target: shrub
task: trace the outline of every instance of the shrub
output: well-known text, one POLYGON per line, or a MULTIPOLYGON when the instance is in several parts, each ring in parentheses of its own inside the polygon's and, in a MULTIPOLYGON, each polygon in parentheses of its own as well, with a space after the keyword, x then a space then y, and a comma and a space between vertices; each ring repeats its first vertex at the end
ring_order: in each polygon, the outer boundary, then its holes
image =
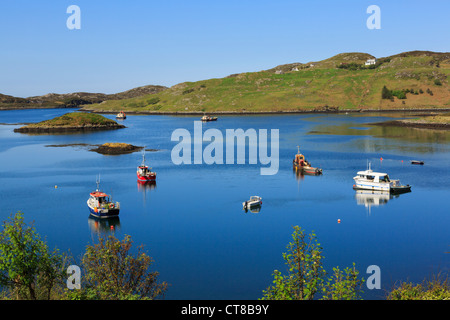
POLYGON ((425 280, 420 284, 415 285, 411 283, 402 283, 391 291, 387 296, 387 300, 450 300, 450 284, 447 278, 442 278, 438 275, 431 280, 425 280))
POLYGON ((157 280, 159 273, 150 271, 149 269, 153 261, 146 253, 142 252, 143 246, 139 246, 135 257, 131 253, 132 242, 130 236, 127 236, 121 241, 113 236, 109 236, 108 239, 99 238, 99 244, 88 246, 82 260, 82 266, 85 275, 84 279, 85 283, 82 289, 72 293, 70 298, 77 299, 103 299, 107 300, 154 299, 163 295, 167 287, 166 282, 158 283, 157 280))
POLYGON ((0 234, 0 285, 6 287, 10 294, 18 299, 36 300, 41 299, 48 300, 52 297, 52 292, 66 275, 66 258, 62 255, 60 255, 57 249, 50 251, 46 244, 40 237, 33 226, 27 226, 24 221, 23 213, 19 212, 4 223, 4 229, 0 234))
POLYGON ((321 292, 323 294, 322 299, 358 299, 360 294, 360 288, 364 279, 358 279, 358 272, 353 263, 353 268, 346 268, 343 272, 337 267, 333 269, 333 273, 331 277, 326 280, 326 272, 323 267, 323 261, 322 250, 314 232, 308 235, 299 227, 295 225, 292 237, 293 241, 288 244, 286 253, 282 253, 287 267, 287 275, 282 275, 281 271, 275 270, 273 273, 274 278, 273 285, 264 290, 263 300, 312 300, 316 294, 321 292))
POLYGON ((385 85, 382 90, 382 99, 392 99, 393 95, 391 90, 389 90, 385 85))
POLYGON ((442 85, 442 83, 439 79, 435 79, 434 82, 435 85, 440 86, 442 85))

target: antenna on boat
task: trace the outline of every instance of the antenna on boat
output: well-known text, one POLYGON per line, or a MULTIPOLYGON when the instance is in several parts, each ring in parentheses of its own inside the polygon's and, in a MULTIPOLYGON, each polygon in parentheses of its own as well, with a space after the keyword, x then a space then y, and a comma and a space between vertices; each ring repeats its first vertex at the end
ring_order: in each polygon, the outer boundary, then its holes
POLYGON ((300 154, 300 150, 298 149, 301 147, 297 146, 298 150, 298 154, 300 154))
POLYGON ((99 190, 100 178, 100 174, 99 174, 97 179, 96 180, 97 187, 97 191, 101 191, 99 190))
POLYGON ((368 169, 366 170, 370 171, 371 169, 371 163, 367 158, 367 167, 368 169))

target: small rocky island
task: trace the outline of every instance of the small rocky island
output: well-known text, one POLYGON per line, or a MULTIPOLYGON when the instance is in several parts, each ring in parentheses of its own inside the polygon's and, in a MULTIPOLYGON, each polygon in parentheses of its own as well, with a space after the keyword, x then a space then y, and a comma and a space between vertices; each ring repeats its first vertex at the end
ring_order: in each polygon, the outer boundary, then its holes
POLYGON ((105 155, 117 155, 121 154, 132 153, 140 150, 144 148, 143 147, 135 146, 130 144, 122 143, 106 143, 102 145, 101 145, 96 148, 89 150, 105 155))
POLYGON ((38 123, 29 124, 19 128, 14 129, 14 132, 39 134, 54 133, 76 132, 120 129, 126 126, 119 124, 115 121, 98 114, 87 113, 83 112, 73 112, 55 118, 50 120, 46 120, 38 123))
POLYGON ((443 114, 426 115, 421 117, 411 119, 397 120, 389 121, 378 123, 374 123, 375 125, 386 126, 395 126, 416 128, 431 129, 450 130, 450 113, 445 113, 443 114))

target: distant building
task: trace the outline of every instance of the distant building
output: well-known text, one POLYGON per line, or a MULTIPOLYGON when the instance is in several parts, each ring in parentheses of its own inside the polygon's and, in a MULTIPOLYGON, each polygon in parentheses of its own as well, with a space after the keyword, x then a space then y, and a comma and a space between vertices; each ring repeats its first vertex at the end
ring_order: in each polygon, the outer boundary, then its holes
POLYGON ((366 66, 371 65, 375 65, 376 63, 376 59, 368 59, 365 63, 366 66))

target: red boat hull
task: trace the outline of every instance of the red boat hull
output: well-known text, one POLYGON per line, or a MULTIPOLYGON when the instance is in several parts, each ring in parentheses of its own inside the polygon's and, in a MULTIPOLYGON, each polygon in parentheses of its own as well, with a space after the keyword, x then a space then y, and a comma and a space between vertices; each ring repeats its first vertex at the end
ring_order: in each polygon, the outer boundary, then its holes
POLYGON ((137 173, 137 177, 138 181, 143 182, 155 182, 156 180, 156 174, 146 176, 142 176, 137 173))

